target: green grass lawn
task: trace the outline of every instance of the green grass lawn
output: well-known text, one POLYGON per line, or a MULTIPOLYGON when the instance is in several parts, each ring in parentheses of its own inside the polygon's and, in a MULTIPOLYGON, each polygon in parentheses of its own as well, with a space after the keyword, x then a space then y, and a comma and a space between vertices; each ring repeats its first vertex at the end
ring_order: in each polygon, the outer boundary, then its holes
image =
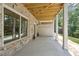
MULTIPOLYGON (((69 41, 70 40, 78 44, 79 44, 79 38, 74 38, 76 37, 67 36, 69 37, 69 41)), ((58 34, 61 35, 62 37, 62 34, 58 34)))
POLYGON ((69 40, 70 40, 78 44, 79 44, 79 38, 70 37, 69 35, 69 40))

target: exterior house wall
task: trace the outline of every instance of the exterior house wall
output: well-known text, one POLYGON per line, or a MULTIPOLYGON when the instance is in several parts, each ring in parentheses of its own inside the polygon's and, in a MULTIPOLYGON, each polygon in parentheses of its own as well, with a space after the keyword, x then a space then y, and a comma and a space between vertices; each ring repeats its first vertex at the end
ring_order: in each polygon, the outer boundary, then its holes
POLYGON ((53 27, 53 23, 49 24, 42 24, 38 25, 38 32, 40 36, 53 36, 53 29, 54 31, 53 27))
MULTIPOLYGON (((4 4, 10 7, 20 13, 27 17, 28 17, 28 27, 27 36, 20 39, 18 39, 14 41, 4 44, 3 42, 3 38, 1 37, 3 37, 2 33, 4 33, 2 27, 4 26, 2 16, 2 4, 0 4, 0 55, 6 55, 4 56, 8 55, 12 55, 17 51, 21 49, 23 46, 24 48, 25 43, 26 45, 31 39, 32 41, 32 39, 34 32, 34 28, 33 30, 34 24, 35 22, 37 25, 38 22, 34 16, 21 4, 17 3, 19 4, 11 3, 6 3, 8 4, 4 4)), ((36 33, 37 35, 37 32, 36 33)))

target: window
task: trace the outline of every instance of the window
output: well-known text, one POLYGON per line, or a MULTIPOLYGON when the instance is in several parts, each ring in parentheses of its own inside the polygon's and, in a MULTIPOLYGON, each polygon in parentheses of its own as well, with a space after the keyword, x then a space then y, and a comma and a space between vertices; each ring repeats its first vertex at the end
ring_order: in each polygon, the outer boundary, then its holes
POLYGON ((27 36, 27 29, 28 23, 27 19, 26 19, 23 17, 21 17, 21 22, 20 21, 20 15, 17 14, 5 8, 4 9, 4 43, 7 43, 20 38, 20 36, 23 37, 27 36), (20 26, 21 28, 21 35, 20 32, 20 26), (21 23, 21 27, 20 24, 20 22, 21 23))
POLYGON ((27 36, 27 28, 28 24, 27 19, 26 19, 22 17, 21 20, 21 37, 27 36))
POLYGON ((18 19, 14 21, 16 22, 15 25, 16 23, 15 28, 15 34, 16 38, 20 38, 20 20, 18 19))
POLYGON ((13 12, 5 8, 4 9, 4 43, 6 43, 12 41, 16 39, 19 39, 20 35, 20 30, 19 32, 20 26, 20 16, 13 12))
POLYGON ((13 38, 13 33, 12 35, 13 29, 13 22, 12 17, 11 17, 7 15, 5 15, 4 20, 4 41, 12 40, 13 38))

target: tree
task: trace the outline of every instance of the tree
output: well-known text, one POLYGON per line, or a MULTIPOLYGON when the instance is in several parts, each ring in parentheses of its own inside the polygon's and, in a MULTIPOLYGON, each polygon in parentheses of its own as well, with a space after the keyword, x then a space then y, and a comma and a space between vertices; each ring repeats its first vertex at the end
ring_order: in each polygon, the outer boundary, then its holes
POLYGON ((79 9, 78 5, 73 7, 75 9, 71 10, 70 8, 69 15, 69 26, 68 29, 69 27, 68 31, 69 29, 69 34, 70 36, 79 38, 79 9))

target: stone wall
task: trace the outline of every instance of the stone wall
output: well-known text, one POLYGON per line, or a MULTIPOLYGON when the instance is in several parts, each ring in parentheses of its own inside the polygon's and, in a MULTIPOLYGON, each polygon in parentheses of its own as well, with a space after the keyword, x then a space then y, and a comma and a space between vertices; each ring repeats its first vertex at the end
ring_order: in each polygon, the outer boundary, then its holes
MULTIPOLYGON (((3 44, 4 44, 3 49, 0 50, 0 55, 4 55, 4 56, 16 54, 14 53, 19 50, 23 47, 24 47, 25 43, 26 45, 31 39, 32 41, 32 39, 34 32, 33 33, 34 29, 34 27, 33 29, 35 22, 37 24, 38 23, 35 17, 21 4, 10 3, 6 3, 8 4, 4 4, 14 9, 18 12, 24 15, 29 18, 28 21, 28 35, 26 37, 13 41, 6 44, 2 43, 1 39, 2 40, 3 40, 2 37, 2 29, 1 28, 3 27, 2 20, 3 22, 2 17, 2 4, 0 4, 0 45, 3 44)), ((37 32, 36 33, 37 35, 37 32)))
POLYGON ((3 44, 2 43, 2 4, 0 4, 0 50, 3 48, 1 48, 3 44))

